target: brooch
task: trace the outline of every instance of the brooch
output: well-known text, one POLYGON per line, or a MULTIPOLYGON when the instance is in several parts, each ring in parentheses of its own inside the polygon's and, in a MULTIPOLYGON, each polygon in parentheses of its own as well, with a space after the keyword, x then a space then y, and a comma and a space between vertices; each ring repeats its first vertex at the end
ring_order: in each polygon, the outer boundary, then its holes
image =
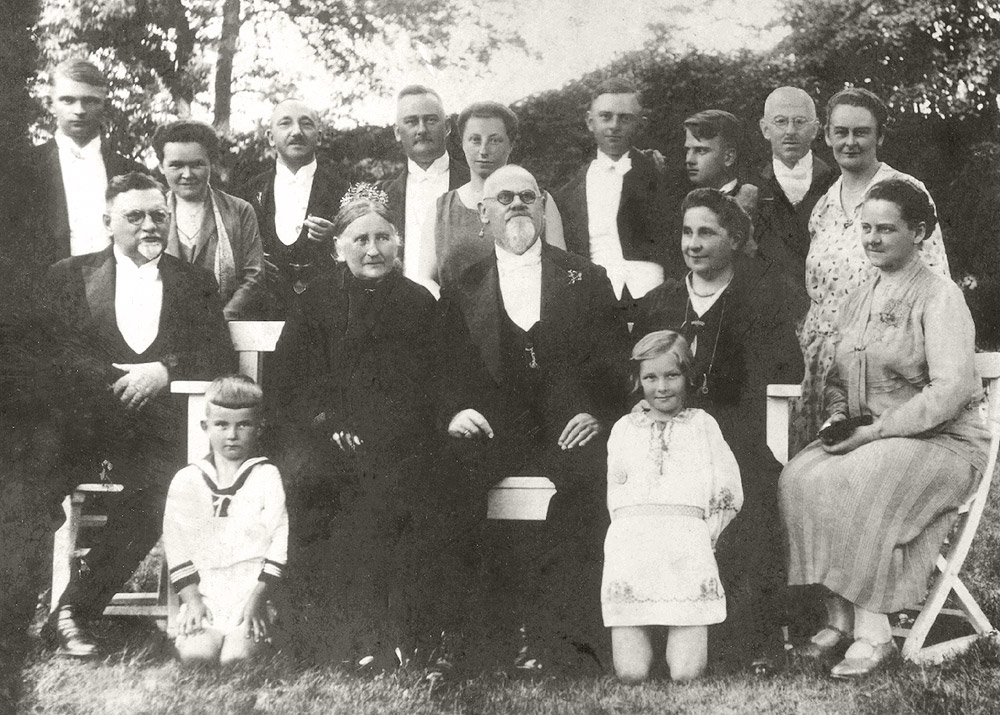
POLYGON ((893 299, 888 301, 883 309, 878 313, 878 318, 881 323, 889 327, 897 327, 901 321, 901 311, 909 306, 903 301, 898 299, 893 299))
POLYGON ((568 280, 568 284, 572 285, 582 280, 583 276, 582 272, 577 270, 567 270, 568 280))

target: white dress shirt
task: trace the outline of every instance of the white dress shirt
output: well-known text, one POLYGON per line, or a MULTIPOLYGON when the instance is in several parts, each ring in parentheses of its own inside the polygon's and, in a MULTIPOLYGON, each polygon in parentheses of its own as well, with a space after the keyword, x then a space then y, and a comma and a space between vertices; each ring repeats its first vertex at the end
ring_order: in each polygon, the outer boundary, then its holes
POLYGON ((111 241, 103 224, 107 178, 99 135, 83 147, 79 147, 74 141, 58 130, 54 137, 57 146, 63 185, 66 197, 70 235, 70 255, 80 255, 105 250, 111 241))
POLYGON ((541 288, 541 262, 542 240, 538 240, 522 255, 515 255, 499 246, 495 246, 500 289, 506 313, 515 324, 527 331, 540 320, 541 288))
POLYGON ((627 268, 621 245, 617 221, 621 198, 624 175, 631 169, 632 161, 628 152, 616 161, 598 149, 596 158, 591 163, 586 176, 586 190, 590 244, 590 257, 593 262, 605 268, 612 283, 616 296, 620 298, 627 278, 627 268))
POLYGON ((157 337, 162 306, 163 286, 158 267, 160 256, 142 265, 138 266, 115 246, 113 250, 116 264, 115 305, 116 322, 122 336, 130 348, 138 354, 144 353, 157 337))
POLYGON ((307 215, 309 201, 313 182, 318 165, 315 157, 311 162, 294 173, 280 161, 276 163, 276 171, 274 187, 275 212, 274 216, 276 235, 282 244, 289 246, 297 241, 301 233, 303 222, 307 215))
POLYGON ((403 251, 404 275, 416 281, 419 272, 419 267, 422 250, 420 244, 423 234, 423 225, 437 198, 449 190, 450 171, 449 166, 449 156, 447 152, 432 163, 425 171, 412 160, 408 160, 405 205, 404 247, 403 251))
POLYGON ((791 168, 787 167, 780 159, 772 156, 772 164, 775 177, 789 201, 794 205, 800 204, 811 185, 813 166, 813 155, 811 150, 791 168))

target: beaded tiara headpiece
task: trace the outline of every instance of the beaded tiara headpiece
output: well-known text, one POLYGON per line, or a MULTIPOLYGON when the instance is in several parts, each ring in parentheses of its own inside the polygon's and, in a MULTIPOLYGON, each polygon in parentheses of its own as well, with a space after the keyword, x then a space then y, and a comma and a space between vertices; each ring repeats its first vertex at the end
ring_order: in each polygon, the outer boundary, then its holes
POLYGON ((377 203, 384 205, 388 205, 388 196, 386 192, 380 189, 374 184, 366 182, 359 182, 352 185, 344 195, 340 202, 340 208, 342 209, 352 203, 359 201, 367 201, 377 203))

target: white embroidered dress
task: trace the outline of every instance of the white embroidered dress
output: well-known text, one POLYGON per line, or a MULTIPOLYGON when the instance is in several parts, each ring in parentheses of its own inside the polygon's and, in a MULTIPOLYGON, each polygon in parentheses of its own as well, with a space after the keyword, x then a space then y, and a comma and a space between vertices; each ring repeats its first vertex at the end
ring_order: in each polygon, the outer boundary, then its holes
POLYGON ((605 626, 679 625, 706 625, 726 620, 726 602, 714 555, 714 543, 742 506, 743 494, 738 465, 715 420, 701 409, 686 409, 664 424, 650 418, 645 400, 613 426, 608 443, 608 504, 612 522, 605 541, 605 559, 601 598, 605 626))
POLYGON ((276 467, 262 458, 252 458, 243 463, 231 486, 219 487, 214 464, 207 459, 199 460, 179 471, 171 482, 166 503, 163 530, 163 540, 172 583, 178 590, 191 583, 197 583, 205 603, 213 615, 213 627, 225 633, 235 628, 248 598, 259 580, 274 581, 282 578, 287 556, 288 520, 281 477, 276 467))

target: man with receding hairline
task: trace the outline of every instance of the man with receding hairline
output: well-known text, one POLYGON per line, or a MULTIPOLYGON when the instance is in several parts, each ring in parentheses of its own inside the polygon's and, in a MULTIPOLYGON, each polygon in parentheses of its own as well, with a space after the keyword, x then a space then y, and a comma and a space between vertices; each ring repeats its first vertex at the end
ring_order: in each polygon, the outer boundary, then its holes
POLYGON ((765 101, 764 114, 759 123, 762 134, 770 143, 772 158, 760 170, 760 188, 754 235, 761 256, 775 263, 781 270, 798 318, 803 318, 810 304, 805 291, 805 261, 809 248, 808 220, 814 206, 836 179, 837 172, 812 153, 811 146, 820 128, 813 99, 801 88, 783 86, 772 91, 765 101))
POLYGON ((400 174, 380 187, 389 195, 389 208, 393 223, 403 238, 402 255, 405 276, 417 281, 417 266, 421 251, 417 244, 423 237, 423 222, 430 213, 438 197, 467 183, 471 177, 466 162, 453 159, 447 151, 447 139, 452 130, 440 96, 433 89, 420 85, 410 85, 399 91, 397 103, 397 117, 394 133, 406 156, 406 164, 400 174))
POLYGON ((339 202, 349 183, 331 169, 317 163, 317 149, 322 133, 318 112, 299 99, 286 99, 276 105, 270 118, 267 139, 276 154, 275 166, 252 179, 235 193, 250 203, 257 215, 265 257, 265 280, 268 296, 266 315, 274 319, 285 319, 295 300, 313 279, 332 264, 330 253, 333 230, 332 220, 339 209, 339 202))
POLYGON ((30 186, 31 213, 25 216, 26 239, 32 242, 25 252, 42 268, 62 258, 101 250, 109 245, 101 218, 104 191, 111 177, 132 171, 146 171, 141 165, 113 151, 100 134, 107 105, 108 81, 98 67, 89 61, 77 58, 64 61, 53 69, 47 102, 57 124, 53 139, 32 149, 26 165, 32 168, 27 178, 30 186))

